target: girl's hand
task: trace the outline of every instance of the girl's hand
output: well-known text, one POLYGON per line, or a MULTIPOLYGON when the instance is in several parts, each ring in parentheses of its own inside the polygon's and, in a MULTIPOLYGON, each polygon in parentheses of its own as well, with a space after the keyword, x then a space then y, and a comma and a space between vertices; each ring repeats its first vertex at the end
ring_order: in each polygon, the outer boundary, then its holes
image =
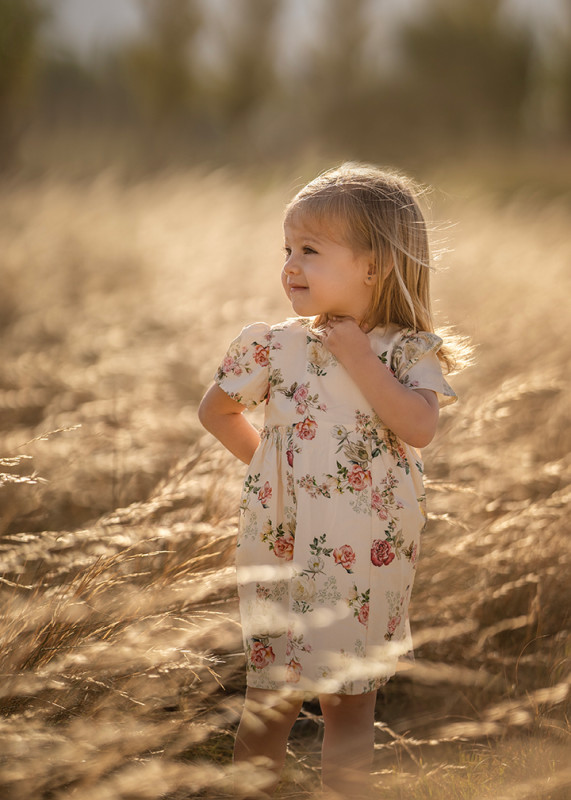
POLYGON ((321 334, 321 341, 343 366, 385 426, 405 442, 416 448, 425 447, 433 438, 438 420, 438 401, 435 392, 425 389, 414 389, 404 386, 379 359, 371 346, 369 338, 353 318, 346 317, 333 317, 327 323, 321 334))
POLYGON ((326 347, 337 359, 344 366, 351 360, 371 351, 371 345, 368 337, 352 317, 332 317, 328 321, 321 333, 321 340, 326 347))

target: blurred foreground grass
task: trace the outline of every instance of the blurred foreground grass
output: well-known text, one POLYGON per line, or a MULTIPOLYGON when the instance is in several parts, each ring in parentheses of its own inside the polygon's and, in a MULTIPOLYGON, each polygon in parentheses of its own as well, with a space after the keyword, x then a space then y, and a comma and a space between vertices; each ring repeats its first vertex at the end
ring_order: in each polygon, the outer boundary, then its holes
MULTIPOLYGON (((259 187, 225 171, 164 175, 126 185, 109 173, 89 181, 13 181, 0 187, 0 474, 1 644, 0 793, 5 800, 218 797, 230 792, 229 760, 244 681, 232 562, 241 469, 196 424, 196 405, 227 343, 247 321, 277 321, 289 313, 279 282, 282 206, 302 179, 259 187)), ((569 410, 569 197, 546 200, 526 193, 462 195, 457 188, 435 198, 435 217, 454 222, 444 233, 452 252, 444 256, 433 286, 439 315, 473 337, 478 349, 476 366, 454 379, 462 403, 444 413, 438 438, 426 452, 432 522, 426 533, 411 612, 418 662, 379 693, 376 774, 380 797, 393 798, 474 798, 560 800, 571 796, 569 757, 569 582, 568 578, 569 410)), ((317 785, 320 720, 309 704, 295 729, 282 796, 308 797, 317 785)))

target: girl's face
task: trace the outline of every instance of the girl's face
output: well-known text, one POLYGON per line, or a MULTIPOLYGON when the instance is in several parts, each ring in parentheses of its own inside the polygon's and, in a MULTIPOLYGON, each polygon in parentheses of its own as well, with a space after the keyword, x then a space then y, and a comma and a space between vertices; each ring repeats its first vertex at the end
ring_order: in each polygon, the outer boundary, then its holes
POLYGON ((285 220, 284 229, 286 259, 282 272, 282 283, 295 313, 301 316, 327 315, 352 317, 358 324, 362 321, 370 305, 374 283, 374 270, 371 253, 357 254, 348 246, 332 238, 324 229, 295 215, 285 220))

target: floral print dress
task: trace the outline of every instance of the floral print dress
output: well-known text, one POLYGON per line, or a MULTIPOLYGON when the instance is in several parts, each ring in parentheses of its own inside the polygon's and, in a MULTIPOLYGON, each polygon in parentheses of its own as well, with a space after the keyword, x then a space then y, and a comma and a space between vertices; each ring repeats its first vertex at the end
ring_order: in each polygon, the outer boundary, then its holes
MULTIPOLYGON (((249 408, 265 402, 265 420, 260 443, 249 466, 242 491, 236 565, 249 687, 268 689, 290 688, 313 694, 325 693, 358 694, 376 689, 394 674, 398 659, 412 648, 407 613, 419 550, 420 535, 426 520, 422 461, 417 450, 401 441, 383 424, 345 370, 314 334, 309 319, 299 318, 271 327, 261 322, 249 326, 232 342, 215 378, 226 394, 249 408)), ((368 333, 376 355, 405 386, 435 390, 442 405, 457 399, 444 379, 436 353, 443 341, 433 333, 407 331, 392 325, 368 333)))

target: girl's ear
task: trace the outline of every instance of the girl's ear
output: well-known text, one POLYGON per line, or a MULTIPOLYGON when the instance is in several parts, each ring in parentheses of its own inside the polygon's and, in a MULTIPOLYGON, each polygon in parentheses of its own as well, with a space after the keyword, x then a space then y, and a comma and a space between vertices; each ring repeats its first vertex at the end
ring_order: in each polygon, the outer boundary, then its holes
POLYGON ((394 264, 391 258, 385 263, 383 263, 381 272, 383 280, 386 280, 393 270, 394 264))
POLYGON ((366 278, 366 283, 370 285, 376 281, 377 277, 377 271, 375 263, 369 263, 368 270, 366 278))

